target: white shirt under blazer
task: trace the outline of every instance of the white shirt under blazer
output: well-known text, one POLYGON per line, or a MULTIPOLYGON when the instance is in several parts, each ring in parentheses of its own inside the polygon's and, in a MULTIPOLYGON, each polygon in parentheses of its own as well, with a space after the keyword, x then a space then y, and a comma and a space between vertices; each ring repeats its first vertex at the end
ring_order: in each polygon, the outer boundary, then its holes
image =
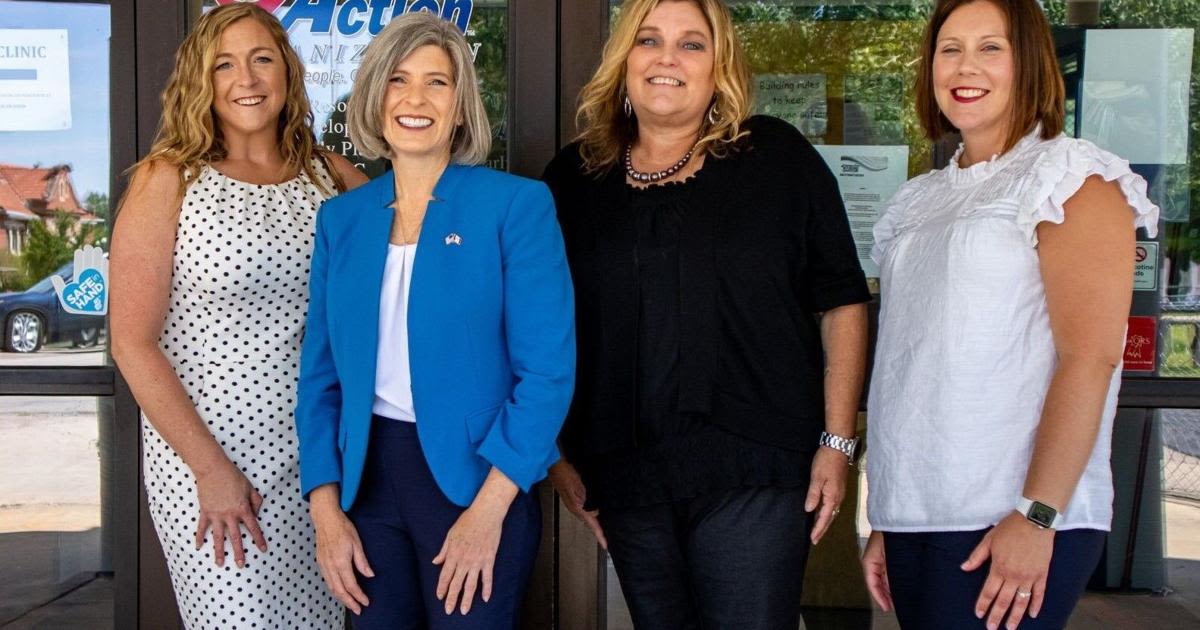
MULTIPOLYGON (((880 265, 882 306, 868 410, 868 517, 873 529, 896 532, 973 531, 995 525, 1014 509, 1021 495, 1044 402, 1057 362, 1038 257, 1036 228, 1042 221, 1064 222, 1064 203, 1093 175, 1118 184, 1132 210, 1131 227, 1145 227, 1152 237, 1157 232, 1158 208, 1147 199, 1145 180, 1131 171, 1127 162, 1089 142, 1064 136, 1042 141, 1037 129, 1004 155, 960 169, 961 146, 946 168, 910 179, 890 200, 875 227, 872 257, 880 265)), ((1111 378, 1097 442, 1065 513, 1060 529, 1111 529, 1113 493, 1110 464, 1111 434, 1121 373, 1119 367, 1111 378)))
POLYGON ((379 350, 376 362, 375 396, 372 407, 372 413, 388 418, 408 422, 416 422, 410 367, 407 317, 408 313, 409 292, 417 244, 398 245, 389 243, 379 307, 379 350))

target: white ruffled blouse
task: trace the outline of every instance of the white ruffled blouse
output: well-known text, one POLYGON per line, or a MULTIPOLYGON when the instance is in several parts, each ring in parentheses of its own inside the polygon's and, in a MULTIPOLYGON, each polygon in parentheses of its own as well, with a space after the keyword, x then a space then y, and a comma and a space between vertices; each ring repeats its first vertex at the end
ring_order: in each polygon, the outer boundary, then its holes
MULTIPOLYGON (((1131 171, 1127 162, 1087 141, 1062 136, 1042 141, 1037 129, 1004 155, 964 168, 957 166, 962 147, 947 167, 909 180, 891 199, 875 227, 872 257, 880 265, 882 306, 869 400, 868 463, 868 516, 873 529, 898 532, 979 530, 995 524, 1013 509, 1021 495, 1045 396, 1057 363, 1037 253, 1037 225, 1043 221, 1064 222, 1064 204, 1093 174, 1118 184, 1132 210, 1131 225, 1156 233, 1159 209, 1147 199, 1145 180, 1131 171)), ((1121 374, 1117 369, 1109 386, 1099 438, 1065 513, 1062 528, 1110 529, 1113 494, 1109 460, 1112 426, 1121 374)))

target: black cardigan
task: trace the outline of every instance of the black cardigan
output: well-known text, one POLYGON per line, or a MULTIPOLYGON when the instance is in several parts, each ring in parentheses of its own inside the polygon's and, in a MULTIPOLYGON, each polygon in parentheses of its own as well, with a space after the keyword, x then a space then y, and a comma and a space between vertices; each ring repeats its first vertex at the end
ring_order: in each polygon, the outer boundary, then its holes
MULTIPOLYGON (((696 180, 695 202, 684 221, 679 246, 681 317, 679 412, 703 414, 716 425, 748 439, 811 453, 824 424, 823 355, 816 313, 870 299, 836 182, 821 157, 794 127, 775 118, 756 116, 745 123, 750 134, 721 160, 709 154, 696 180)), ((583 174, 577 143, 565 147, 546 168, 544 178, 555 198, 575 288, 578 356, 576 392, 560 439, 568 460, 635 447, 637 314, 634 216, 622 169, 613 168, 599 177, 583 174)))

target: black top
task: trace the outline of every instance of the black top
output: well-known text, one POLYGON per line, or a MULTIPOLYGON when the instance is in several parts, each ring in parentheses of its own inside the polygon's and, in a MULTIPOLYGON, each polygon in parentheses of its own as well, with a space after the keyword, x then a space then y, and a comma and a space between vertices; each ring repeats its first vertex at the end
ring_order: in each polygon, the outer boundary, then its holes
POLYGON ((566 147, 547 168, 545 178, 555 196, 576 291, 578 355, 576 394, 561 437, 565 456, 578 465, 588 487, 588 503, 592 507, 652 503, 740 485, 797 485, 805 483, 809 458, 823 425, 823 356, 814 313, 870 299, 837 188, 822 159, 795 128, 774 118, 756 117, 746 123, 752 134, 722 160, 708 155, 702 169, 689 181, 638 190, 626 185, 619 167, 598 178, 583 174, 577 144, 566 147))
POLYGON ((637 445, 643 445, 660 440, 677 432, 674 427, 665 426, 677 412, 679 385, 680 304, 679 277, 679 237, 691 192, 694 188, 694 179, 684 184, 673 184, 631 191, 631 201, 637 223, 636 243, 634 253, 638 274, 635 290, 639 310, 637 319, 636 394, 638 409, 635 416, 637 445))

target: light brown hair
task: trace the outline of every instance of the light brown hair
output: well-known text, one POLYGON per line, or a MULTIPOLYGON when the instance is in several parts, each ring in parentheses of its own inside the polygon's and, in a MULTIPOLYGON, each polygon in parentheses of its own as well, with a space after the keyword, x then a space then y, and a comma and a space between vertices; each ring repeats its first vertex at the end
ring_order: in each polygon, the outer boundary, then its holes
POLYGON ((1048 21, 1036 0, 939 0, 925 29, 916 86, 916 112, 927 137, 935 142, 947 133, 958 131, 939 109, 934 93, 933 64, 939 32, 950 15, 960 7, 976 2, 990 2, 1005 15, 1009 40, 1013 55, 1014 71, 1010 120, 1003 151, 1008 151, 1040 123, 1042 138, 1048 140, 1062 133, 1065 117, 1064 106, 1065 90, 1048 21))
POLYGON ((742 125, 749 116, 753 104, 751 74, 727 8, 722 0, 626 0, 620 8, 619 17, 604 48, 600 65, 580 94, 577 124, 582 131, 577 138, 581 143, 580 151, 587 173, 600 173, 617 163, 621 150, 637 136, 636 120, 625 116, 623 110, 626 76, 626 60, 635 43, 638 30, 646 18, 661 2, 684 1, 694 3, 705 17, 713 35, 715 102, 715 123, 706 123, 696 149, 697 155, 706 151, 721 157, 732 143, 746 135, 742 125))
MULTIPOLYGON (((266 28, 281 55, 287 75, 287 94, 278 121, 280 154, 291 171, 304 172, 312 183, 324 190, 323 180, 313 171, 313 157, 319 154, 312 128, 313 118, 305 90, 303 64, 290 44, 286 33, 277 19, 255 4, 235 3, 212 9, 199 19, 176 53, 174 67, 161 97, 163 112, 156 138, 148 155, 131 168, 162 161, 180 170, 180 193, 197 178, 203 166, 224 159, 228 153, 214 110, 213 68, 222 34, 232 24, 243 19, 252 19, 266 28)), ((341 189, 339 174, 328 167, 330 176, 341 189)))

